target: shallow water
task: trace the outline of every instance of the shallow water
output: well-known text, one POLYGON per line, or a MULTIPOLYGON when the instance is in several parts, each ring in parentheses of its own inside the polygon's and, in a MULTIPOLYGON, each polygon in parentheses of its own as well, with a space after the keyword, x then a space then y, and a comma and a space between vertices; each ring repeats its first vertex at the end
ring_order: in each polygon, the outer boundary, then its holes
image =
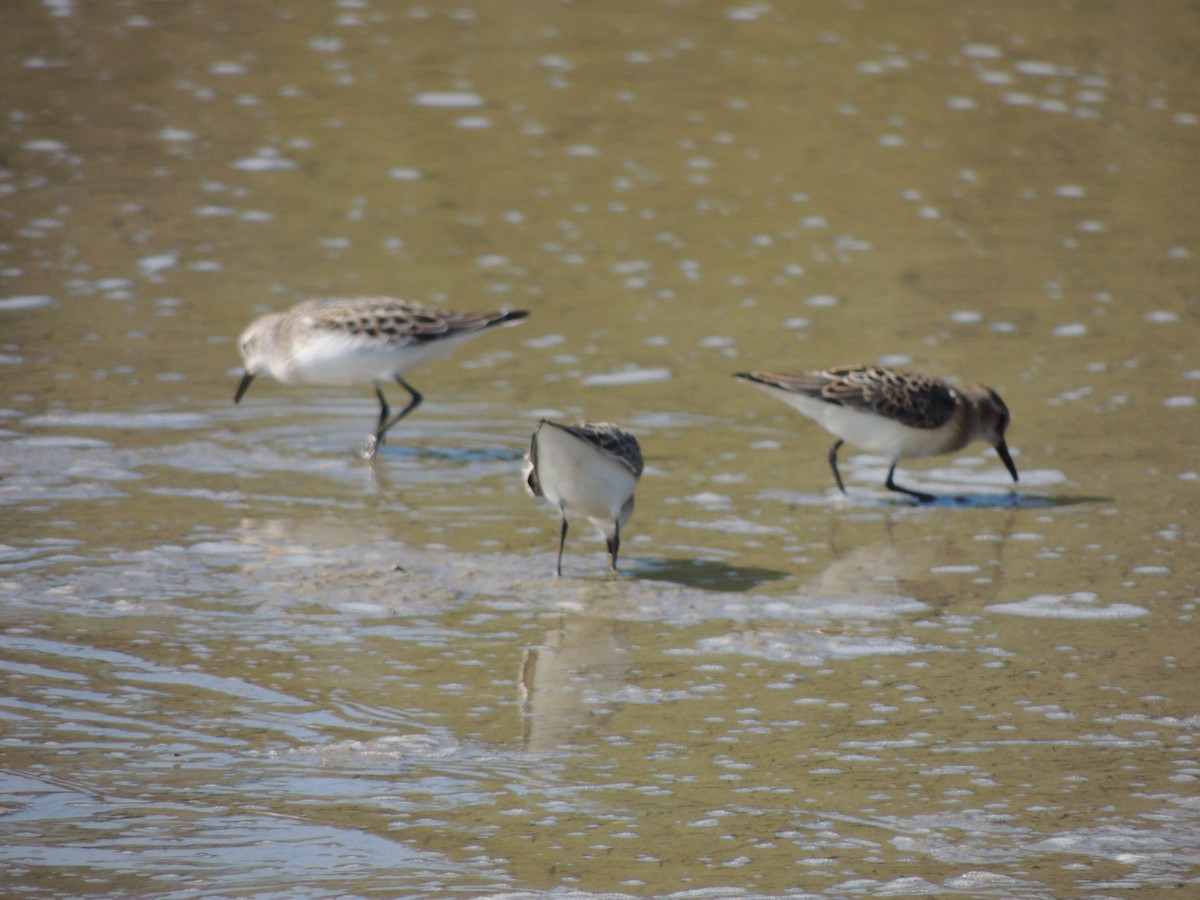
POLYGON ((1200 472, 1195 176, 1200 162, 1199 14, 1184 2, 1141 11, 1041 4, 864 6, 856 3, 594 5, 156 4, 99 9, 72 3, 17 4, 1 29, 0 291, 0 882, 7 896, 757 896, 1120 896, 1200 881, 1195 508, 1200 472), (410 378, 427 396, 370 467, 355 455, 377 412, 369 388, 291 388, 260 379, 237 407, 237 335, 256 314, 324 294, 389 293, 459 309, 530 308, 529 322, 484 337, 410 378), (848 498, 837 496, 825 458, 829 436, 730 373, 862 361, 901 365, 995 386, 1014 413, 1008 440, 1022 478, 1016 492, 991 449, 903 464, 896 480, 942 496, 922 508, 882 489, 887 461, 843 449, 848 498), (540 417, 613 419, 638 434, 647 462, 618 577, 608 576, 600 536, 573 527, 560 580, 552 577, 558 516, 523 493, 519 460, 540 417))

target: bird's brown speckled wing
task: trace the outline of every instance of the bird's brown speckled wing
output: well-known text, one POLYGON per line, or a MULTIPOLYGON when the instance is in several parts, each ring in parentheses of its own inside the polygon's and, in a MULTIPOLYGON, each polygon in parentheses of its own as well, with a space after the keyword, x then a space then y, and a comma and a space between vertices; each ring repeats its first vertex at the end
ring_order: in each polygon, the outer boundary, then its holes
POLYGON ((828 380, 821 392, 822 399, 849 407, 872 412, 914 428, 933 429, 944 425, 956 411, 958 394, 948 385, 939 379, 919 373, 898 371, 881 367, 847 366, 830 369, 821 374, 828 380))
POLYGON ((741 379, 772 386, 789 392, 808 396, 834 404, 873 413, 899 422, 910 427, 930 429, 941 427, 954 415, 958 401, 958 393, 943 381, 921 373, 905 372, 874 366, 840 366, 824 370, 778 373, 738 373, 741 379))
POLYGON ((568 426, 561 426, 583 440, 587 441, 621 462, 638 478, 642 473, 645 466, 638 441, 632 434, 611 423, 586 422, 568 426))
POLYGON ((364 298, 342 299, 311 300, 303 310, 305 323, 316 329, 327 329, 386 340, 390 343, 406 344, 473 332, 491 325, 526 317, 527 313, 520 311, 502 311, 483 313, 459 313, 435 308, 393 298, 364 298))

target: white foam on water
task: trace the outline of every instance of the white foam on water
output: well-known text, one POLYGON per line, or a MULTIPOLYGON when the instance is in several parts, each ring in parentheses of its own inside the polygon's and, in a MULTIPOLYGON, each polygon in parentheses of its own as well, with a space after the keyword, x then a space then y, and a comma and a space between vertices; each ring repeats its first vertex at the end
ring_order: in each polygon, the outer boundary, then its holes
POLYGON ((1145 615, 1149 612, 1143 607, 1132 604, 1116 603, 1105 606, 1098 604, 1099 597, 1093 592, 1079 591, 1066 595, 1039 594, 1022 601, 989 605, 985 607, 987 611, 1033 618, 1073 620, 1102 620, 1135 618, 1145 615))

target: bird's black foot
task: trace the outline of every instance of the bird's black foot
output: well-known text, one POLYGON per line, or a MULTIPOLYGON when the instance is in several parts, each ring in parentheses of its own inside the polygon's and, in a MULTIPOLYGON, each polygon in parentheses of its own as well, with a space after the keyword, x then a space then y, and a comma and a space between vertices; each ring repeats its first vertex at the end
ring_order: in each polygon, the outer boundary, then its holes
POLYGON ((885 487, 892 491, 902 493, 914 498, 918 503, 928 503, 932 502, 937 498, 933 495, 900 486, 895 483, 893 479, 895 467, 895 462, 892 466, 889 470, 887 478, 885 482, 885 487))

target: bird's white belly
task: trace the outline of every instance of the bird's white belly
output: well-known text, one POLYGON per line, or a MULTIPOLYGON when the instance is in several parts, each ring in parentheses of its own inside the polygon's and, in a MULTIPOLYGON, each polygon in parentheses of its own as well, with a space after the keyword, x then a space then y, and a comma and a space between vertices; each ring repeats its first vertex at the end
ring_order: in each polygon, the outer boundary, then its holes
POLYGON ((545 497, 572 515, 579 515, 592 519, 617 520, 626 501, 635 489, 637 480, 627 467, 586 442, 552 428, 544 427, 539 434, 537 450, 539 482, 545 497))
POLYGON ((931 429, 915 428, 879 415, 794 394, 779 394, 783 399, 795 408, 818 423, 832 434, 857 447, 893 460, 934 455, 947 452, 953 440, 953 433, 949 425, 931 429))
POLYGON ((403 344, 391 344, 371 337, 333 331, 319 331, 308 336, 294 351, 282 381, 291 383, 334 384, 351 384, 390 380, 395 376, 450 354, 470 335, 403 344))

